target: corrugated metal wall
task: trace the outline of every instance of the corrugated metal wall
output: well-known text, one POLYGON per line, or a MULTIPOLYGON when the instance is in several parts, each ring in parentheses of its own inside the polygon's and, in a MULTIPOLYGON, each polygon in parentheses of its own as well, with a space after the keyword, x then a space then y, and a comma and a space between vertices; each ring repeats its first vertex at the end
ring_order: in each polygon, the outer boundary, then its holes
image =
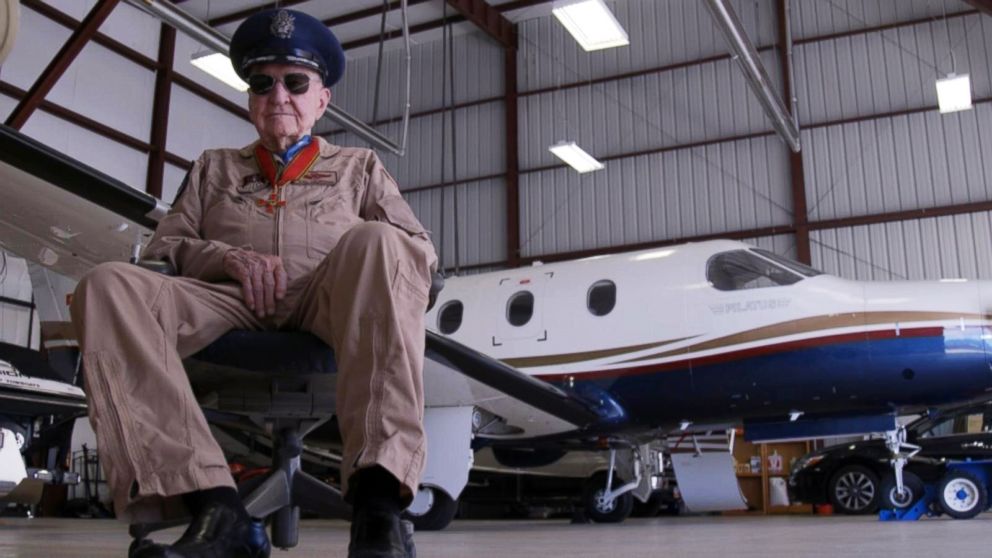
MULTIPOLYGON (((544 18, 520 24, 521 104, 521 253, 525 257, 619 246, 780 225, 792 223, 787 149, 776 136, 735 62, 728 58, 692 63, 728 53, 726 45, 703 2, 632 0, 609 3, 631 38, 631 46, 586 54, 554 18, 544 18), (560 140, 572 140, 607 164, 604 171, 581 175, 561 166, 546 148, 560 140), (561 86, 625 73, 640 71, 640 75, 559 90, 561 86), (668 66, 690 62, 684 66, 658 71, 668 66)), ((774 42, 776 21, 773 1, 733 2, 740 20, 756 43, 763 45, 774 42)), ((763 51, 760 56, 779 88, 776 51, 763 51)))
MULTIPOLYGON (((771 127, 731 60, 702 60, 728 51, 702 2, 627 1, 609 3, 632 39, 630 47, 584 54, 551 16, 521 24, 521 243, 525 258, 592 249, 607 251, 626 245, 794 223, 787 150, 774 134, 681 149, 677 146, 771 131, 771 127), (571 138, 607 164, 606 170, 582 176, 563 168, 528 170, 555 164, 546 147, 558 140, 571 138), (630 77, 622 74, 689 62, 677 68, 630 77), (599 81, 557 92, 552 89, 589 80, 599 81)), ((880 269, 894 269, 892 277, 992 277, 992 266, 976 262, 974 254, 989 253, 975 239, 988 225, 985 213, 826 230, 817 221, 992 200, 992 165, 984 155, 992 141, 992 97, 992 21, 959 0, 792 0, 795 88, 799 111, 813 264, 849 277, 888 278, 880 269), (937 114, 934 81, 952 71, 971 74, 976 109, 952 115, 937 114), (931 271, 914 268, 925 261, 934 265, 931 271), (865 263, 883 257, 878 270, 865 263)), ((776 1, 760 0, 733 4, 750 37, 759 46, 775 44, 776 1)), ((793 234, 749 240, 785 255, 797 255, 793 234)), ((779 88, 779 49, 762 50, 761 59, 779 88)))
POLYGON ((811 232, 813 265, 827 272, 854 279, 871 280, 966 278, 992 278, 992 212, 978 212, 969 214, 886 223, 811 232))
POLYGON ((662 240, 788 224, 791 220, 791 208, 783 203, 788 197, 786 148, 776 136, 758 138, 609 161, 604 171, 580 175, 565 167, 521 175, 521 194, 522 252, 525 257, 662 240))
MULTIPOLYGON (((615 250, 624 245, 793 224, 788 154, 730 59, 725 41, 699 0, 617 0, 608 2, 631 37, 630 47, 585 54, 552 16, 519 23, 520 233, 522 256, 537 257, 587 249, 615 250), (581 176, 560 166, 546 148, 560 139, 574 140, 607 163, 606 171, 581 176)), ((867 278, 946 276, 992 277, 984 258, 988 215, 984 213, 825 230, 817 221, 991 200, 992 162, 986 162, 992 130, 992 18, 980 16, 961 0, 792 0, 795 73, 814 264, 843 275, 867 278), (934 78, 954 70, 970 73, 977 104, 973 111, 943 116, 935 112, 934 78), (887 29, 860 33, 878 25, 887 29)), ((448 268, 456 263, 454 231, 458 231, 460 265, 497 264, 506 259, 505 108, 500 99, 455 110, 455 140, 437 112, 412 119, 406 158, 382 155, 420 217, 434 232, 448 268), (455 152, 458 186, 440 186, 452 180, 450 166, 442 176, 442 158, 450 165, 455 152)), ((149 135, 154 73, 91 42, 61 80, 48 99, 145 141, 149 135), (105 87, 93 75, 113 75, 114 88, 105 87)), ((38 111, 24 131, 136 187, 144 188, 147 155, 38 111)), ((206 147, 243 145, 255 137, 249 123, 174 86, 168 149, 190 160, 206 147)), ((455 38, 455 103, 474 103, 503 95, 503 50, 480 32, 455 38)), ((69 35, 70 31, 25 8, 20 39, 0 78, 26 90, 69 35)), ((414 46, 412 100, 415 113, 443 108, 443 44, 435 41, 414 46)), ((159 22, 123 4, 100 30, 150 58, 157 57, 159 22)), ((335 89, 335 101, 360 119, 372 119, 376 59, 351 59, 346 79, 335 89)), ((776 42, 776 0, 737 0, 732 3, 750 38, 761 47, 776 42)), ((395 119, 402 110, 402 51, 390 50, 384 55, 379 120, 395 119)), ((181 35, 177 38, 176 71, 241 105, 245 98, 188 66, 189 55, 200 47, 181 35)), ((779 253, 796 254, 793 234, 751 239, 779 253)), ((51 3, 79 20, 95 0, 58 0, 51 3)), ((170 201, 185 171, 167 164, 163 198, 170 201)), ((779 88, 778 49, 764 49, 760 57, 779 88)), ((363 145, 348 134, 332 134, 332 140, 343 145, 363 145)), ((384 134, 399 138, 398 123, 381 124, 384 134)), ((6 116, 15 103, 0 97, 0 116, 6 116)))
MULTIPOLYGON (((632 0, 606 1, 630 37, 631 46, 586 53, 581 48, 555 18, 551 16, 524 22, 518 25, 520 49, 518 57, 520 68, 519 86, 521 91, 552 87, 565 83, 605 77, 725 54, 726 46, 723 36, 715 32, 711 17, 704 4, 698 0, 632 0)), ((771 44, 775 39, 775 19, 768 0, 734 0, 732 4, 749 36, 758 44, 771 44)))
MULTIPOLYGON (((405 157, 380 152, 380 157, 403 190, 414 190, 405 196, 419 218, 431 230, 445 268, 502 261, 506 260, 506 211, 505 207, 506 135, 504 102, 500 99, 442 113, 434 112, 411 119, 405 157), (455 199, 459 207, 457 235, 458 255, 456 259, 455 199), (454 137, 451 130, 452 113, 455 125, 454 137), (454 181, 459 185, 440 186, 454 181)), ((499 45, 479 32, 453 38, 455 103, 464 104, 504 96, 504 54, 499 45)), ((411 109, 413 113, 436 111, 444 108, 448 75, 445 71, 443 43, 439 41, 412 47, 411 109)), ((367 121, 372 121, 377 64, 377 58, 373 56, 348 62, 347 78, 334 90, 334 99, 344 110, 367 121)), ((401 117, 405 98, 403 86, 404 54, 400 49, 384 52, 381 76, 378 121, 401 117)), ((342 145, 365 146, 364 142, 351 133, 332 133, 327 139, 342 145)), ((403 127, 398 121, 376 126, 381 133, 399 143, 403 127)), ((316 131, 324 133, 338 129, 324 120, 316 131)))

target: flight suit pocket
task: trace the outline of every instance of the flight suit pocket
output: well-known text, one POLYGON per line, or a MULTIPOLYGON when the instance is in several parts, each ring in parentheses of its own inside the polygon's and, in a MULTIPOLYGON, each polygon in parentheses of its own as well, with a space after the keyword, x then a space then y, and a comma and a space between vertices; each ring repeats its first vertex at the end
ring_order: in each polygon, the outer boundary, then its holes
POLYGON ((204 237, 241 247, 251 244, 251 223, 254 211, 253 200, 248 196, 237 194, 225 195, 206 210, 202 223, 204 237))
POLYGON ((334 195, 309 201, 306 205, 305 212, 305 221, 306 249, 309 259, 322 260, 336 244, 346 226, 349 221, 346 206, 347 197, 341 192, 334 195))
POLYGON ((393 195, 384 197, 376 202, 384 220, 392 225, 397 227, 406 232, 412 236, 420 236, 427 237, 428 233, 403 198, 397 195, 393 195))

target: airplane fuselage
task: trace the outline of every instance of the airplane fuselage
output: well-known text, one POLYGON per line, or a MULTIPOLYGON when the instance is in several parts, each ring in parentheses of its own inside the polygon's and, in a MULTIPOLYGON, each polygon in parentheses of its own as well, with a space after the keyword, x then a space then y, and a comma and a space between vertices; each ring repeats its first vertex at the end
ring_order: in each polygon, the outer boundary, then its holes
POLYGON ((752 418, 781 418, 796 411, 808 414, 902 411, 992 395, 988 316, 992 284, 980 281, 926 282, 857 282, 822 274, 732 241, 714 241, 449 279, 426 323, 462 343, 600 405, 602 414, 618 424, 666 427, 684 421, 699 423, 735 421, 752 418), (453 332, 450 314, 443 325, 439 320, 454 301, 462 303, 461 321, 453 332))

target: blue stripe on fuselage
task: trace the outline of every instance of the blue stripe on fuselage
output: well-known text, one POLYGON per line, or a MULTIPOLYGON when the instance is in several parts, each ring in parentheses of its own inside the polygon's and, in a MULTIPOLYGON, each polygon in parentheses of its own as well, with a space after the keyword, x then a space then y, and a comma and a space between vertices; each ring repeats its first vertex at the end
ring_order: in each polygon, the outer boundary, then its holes
POLYGON ((741 419, 782 415, 796 409, 808 413, 862 411, 886 411, 896 407, 934 405, 979 397, 992 388, 992 377, 980 328, 969 327, 965 330, 946 328, 943 335, 920 337, 899 337, 820 345, 671 370, 588 380, 576 373, 575 384, 589 383, 608 393, 623 407, 630 422, 649 425, 666 424, 685 419, 696 421, 736 421, 741 419))

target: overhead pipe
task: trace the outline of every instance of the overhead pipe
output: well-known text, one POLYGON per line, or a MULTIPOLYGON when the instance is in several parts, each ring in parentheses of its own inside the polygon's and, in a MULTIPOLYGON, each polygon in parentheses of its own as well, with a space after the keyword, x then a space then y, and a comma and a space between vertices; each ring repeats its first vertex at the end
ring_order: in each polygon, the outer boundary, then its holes
POLYGON ((799 153, 801 146, 798 126, 772 84, 755 48, 744 31, 728 0, 707 0, 706 4, 718 25, 724 33, 736 60, 740 65, 748 83, 758 99, 776 131, 786 142, 794 153, 799 153))
MULTIPOLYGON (((205 46, 225 55, 229 54, 229 38, 170 2, 165 0, 126 0, 129 4, 148 13, 184 33, 205 46)), ((403 156, 405 148, 405 129, 403 134, 404 138, 404 145, 397 145, 372 127, 332 104, 328 104, 325 116, 374 146, 386 150, 399 156, 403 156)))

